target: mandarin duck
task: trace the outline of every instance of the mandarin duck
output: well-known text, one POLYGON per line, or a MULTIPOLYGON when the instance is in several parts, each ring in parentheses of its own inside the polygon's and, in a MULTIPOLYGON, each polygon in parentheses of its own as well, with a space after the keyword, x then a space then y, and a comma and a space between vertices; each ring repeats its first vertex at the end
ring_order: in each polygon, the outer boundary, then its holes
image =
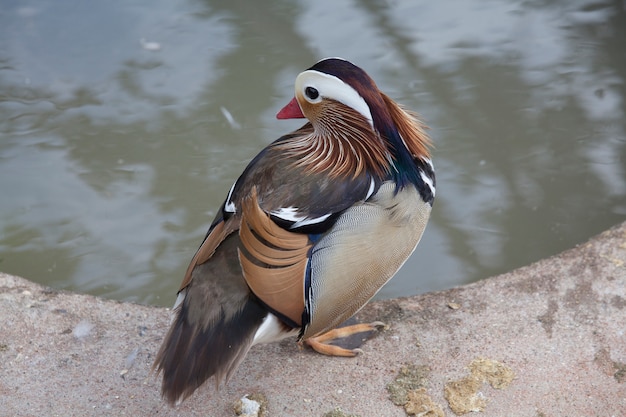
POLYGON ((175 315, 169 331, 156 357, 154 368, 163 375, 162 394, 169 403, 180 403, 213 375, 217 385, 229 379, 252 346, 294 336, 321 353, 352 357, 360 351, 326 343, 331 339, 375 328, 378 323, 356 325, 334 330, 361 309, 398 270, 417 246, 429 218, 435 194, 435 176, 429 153, 430 141, 418 119, 380 91, 374 82, 362 69, 343 59, 328 57, 296 76, 294 97, 277 115, 277 119, 305 118, 309 121, 299 129, 280 138, 266 147, 252 160, 232 186, 186 272, 174 308, 175 315))

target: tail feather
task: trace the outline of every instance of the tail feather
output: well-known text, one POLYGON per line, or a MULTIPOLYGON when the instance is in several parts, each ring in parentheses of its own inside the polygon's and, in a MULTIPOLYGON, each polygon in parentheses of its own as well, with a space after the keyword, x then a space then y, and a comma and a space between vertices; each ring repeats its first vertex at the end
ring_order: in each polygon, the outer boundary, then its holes
POLYGON ((268 312, 251 296, 247 300, 235 314, 227 314, 222 310, 207 326, 190 320, 188 303, 183 302, 180 307, 162 346, 158 353, 153 367, 157 372, 163 374, 162 395, 171 404, 179 403, 189 396, 209 378, 215 374, 217 387, 222 381, 226 383, 246 355, 253 342, 254 336, 268 312))

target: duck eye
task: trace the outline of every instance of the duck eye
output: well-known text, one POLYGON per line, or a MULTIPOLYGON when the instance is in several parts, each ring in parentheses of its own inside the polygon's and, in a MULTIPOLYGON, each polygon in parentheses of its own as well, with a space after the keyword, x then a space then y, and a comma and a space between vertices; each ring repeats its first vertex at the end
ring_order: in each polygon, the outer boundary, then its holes
POLYGON ((314 100, 318 98, 319 97, 319 93, 317 89, 313 87, 306 87, 305 92, 306 95, 309 99, 314 100))

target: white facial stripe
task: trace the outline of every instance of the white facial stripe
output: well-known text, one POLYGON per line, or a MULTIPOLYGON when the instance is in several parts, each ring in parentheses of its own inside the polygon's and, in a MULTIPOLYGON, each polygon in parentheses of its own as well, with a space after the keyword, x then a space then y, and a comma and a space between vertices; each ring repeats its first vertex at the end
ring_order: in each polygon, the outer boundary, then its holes
POLYGON ((321 96, 338 101, 350 107, 365 117, 373 127, 372 116, 369 107, 364 100, 355 89, 337 77, 314 70, 308 70, 299 74, 295 83, 296 96, 304 97, 304 88, 311 87, 317 89, 321 96))

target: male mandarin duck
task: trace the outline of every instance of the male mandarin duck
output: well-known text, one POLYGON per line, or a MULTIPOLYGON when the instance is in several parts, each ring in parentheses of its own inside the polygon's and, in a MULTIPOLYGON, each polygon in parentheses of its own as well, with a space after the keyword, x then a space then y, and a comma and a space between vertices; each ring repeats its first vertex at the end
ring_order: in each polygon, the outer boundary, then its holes
POLYGON ((362 69, 343 59, 328 57, 296 76, 295 97, 277 114, 277 118, 307 118, 309 123, 270 144, 253 159, 233 185, 186 272, 174 307, 175 317, 154 364, 157 372, 163 372, 162 395, 171 403, 181 402, 214 374, 217 384, 229 378, 254 344, 276 341, 295 335, 316 350, 329 355, 352 356, 360 352, 326 344, 327 340, 372 329, 380 323, 351 326, 336 332, 332 331, 363 307, 397 271, 415 249, 427 224, 435 194, 435 176, 429 153, 430 142, 420 122, 378 89, 374 82, 362 69))

